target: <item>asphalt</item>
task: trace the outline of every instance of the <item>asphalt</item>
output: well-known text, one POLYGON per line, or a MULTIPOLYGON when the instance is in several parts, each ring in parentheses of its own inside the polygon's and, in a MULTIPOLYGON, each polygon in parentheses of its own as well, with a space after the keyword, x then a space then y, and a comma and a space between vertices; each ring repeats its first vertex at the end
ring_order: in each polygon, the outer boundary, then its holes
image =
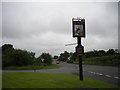
MULTIPOLYGON (((118 74, 118 67, 115 67, 101 66, 85 65, 83 65, 83 75, 86 77, 92 78, 98 80, 108 83, 116 85, 118 85, 119 87, 120 83, 120 78, 118 74)), ((36 70, 35 72, 40 72, 55 73, 61 73, 68 74, 79 75, 79 66, 76 64, 69 64, 64 62, 60 62, 62 63, 56 65, 60 66, 60 68, 56 69, 52 69, 36 70)), ((1 72, 33 72, 35 71, 33 70, 4 70, 1 72)), ((52 63, 55 64, 55 62, 52 63)))

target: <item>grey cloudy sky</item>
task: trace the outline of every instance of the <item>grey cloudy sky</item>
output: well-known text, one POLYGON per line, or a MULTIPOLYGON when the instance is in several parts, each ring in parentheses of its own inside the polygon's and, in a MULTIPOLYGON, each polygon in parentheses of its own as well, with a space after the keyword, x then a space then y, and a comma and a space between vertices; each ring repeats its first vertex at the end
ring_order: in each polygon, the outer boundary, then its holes
POLYGON ((39 2, 9 2, 5 2, 3 3, 2 4, 2 44, 9 43, 15 46, 13 47, 15 48, 24 49, 30 51, 35 52, 37 57, 38 56, 43 52, 49 53, 53 55, 58 55, 66 50, 66 51, 70 52, 74 52, 75 51, 75 47, 76 45, 66 47, 65 44, 73 43, 77 43, 77 39, 72 37, 72 18, 75 17, 80 17, 85 18, 86 22, 86 27, 85 25, 86 31, 86 37, 82 39, 82 44, 84 47, 86 52, 94 49, 98 50, 102 49, 106 50, 111 48, 115 49, 118 48, 118 3, 116 2, 102 2, 104 3, 96 2, 83 2, 78 2, 72 3, 74 2, 68 2, 64 3, 60 2, 54 3, 56 2, 43 2, 45 3, 39 2))

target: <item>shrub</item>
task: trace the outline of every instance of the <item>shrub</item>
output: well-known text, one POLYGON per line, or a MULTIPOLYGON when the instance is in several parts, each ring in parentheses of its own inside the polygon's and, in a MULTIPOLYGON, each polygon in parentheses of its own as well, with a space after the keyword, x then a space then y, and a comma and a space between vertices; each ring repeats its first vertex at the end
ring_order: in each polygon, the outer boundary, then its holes
POLYGON ((88 58, 84 58, 84 62, 91 63, 105 64, 118 65, 120 65, 120 55, 111 55, 107 56, 97 57, 88 58))

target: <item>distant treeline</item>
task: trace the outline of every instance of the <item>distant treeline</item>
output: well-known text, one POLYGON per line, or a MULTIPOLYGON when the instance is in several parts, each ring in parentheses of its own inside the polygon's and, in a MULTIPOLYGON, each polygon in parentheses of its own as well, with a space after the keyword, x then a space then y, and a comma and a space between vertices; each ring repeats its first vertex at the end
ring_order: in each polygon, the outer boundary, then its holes
POLYGON ((118 49, 113 50, 115 49, 109 49, 108 51, 100 50, 96 50, 90 51, 85 53, 84 56, 85 58, 96 57, 104 56, 113 55, 118 55, 118 49))
MULTIPOLYGON (((120 56, 118 52, 118 49, 113 50, 115 49, 109 49, 108 51, 102 50, 95 50, 87 52, 84 53, 84 56, 82 56, 83 62, 83 63, 88 64, 104 64, 109 65, 107 64, 112 65, 110 64, 115 65, 119 65, 120 63, 120 56)), ((65 50, 63 54, 62 52, 58 58, 58 56, 54 56, 54 58, 60 60, 58 61, 62 61, 70 63, 78 62, 78 57, 76 53, 71 53, 73 52, 70 53, 66 51, 65 50)))
POLYGON ((108 56, 95 57, 87 58, 83 58, 83 63, 86 64, 99 65, 103 65, 116 66, 120 66, 120 55, 106 55, 108 56))
POLYGON ((35 53, 24 50, 19 49, 15 49, 14 50, 13 45, 9 44, 5 44, 1 47, 0 48, 2 48, 2 66, 3 68, 11 66, 29 66, 36 65, 34 66, 48 65, 52 64, 52 56, 48 53, 43 53, 37 58, 35 58, 35 53))

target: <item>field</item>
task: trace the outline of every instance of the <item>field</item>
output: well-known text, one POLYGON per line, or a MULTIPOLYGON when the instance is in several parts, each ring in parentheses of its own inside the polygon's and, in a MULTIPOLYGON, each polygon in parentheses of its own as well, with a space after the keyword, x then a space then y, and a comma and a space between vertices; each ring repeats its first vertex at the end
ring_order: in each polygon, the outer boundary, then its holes
POLYGON ((78 76, 74 75, 64 74, 47 73, 33 72, 3 72, 2 84, 3 88, 116 88, 118 87, 110 84, 109 84, 96 80, 95 80, 88 78, 84 77, 84 80, 82 81, 80 81, 78 76))

